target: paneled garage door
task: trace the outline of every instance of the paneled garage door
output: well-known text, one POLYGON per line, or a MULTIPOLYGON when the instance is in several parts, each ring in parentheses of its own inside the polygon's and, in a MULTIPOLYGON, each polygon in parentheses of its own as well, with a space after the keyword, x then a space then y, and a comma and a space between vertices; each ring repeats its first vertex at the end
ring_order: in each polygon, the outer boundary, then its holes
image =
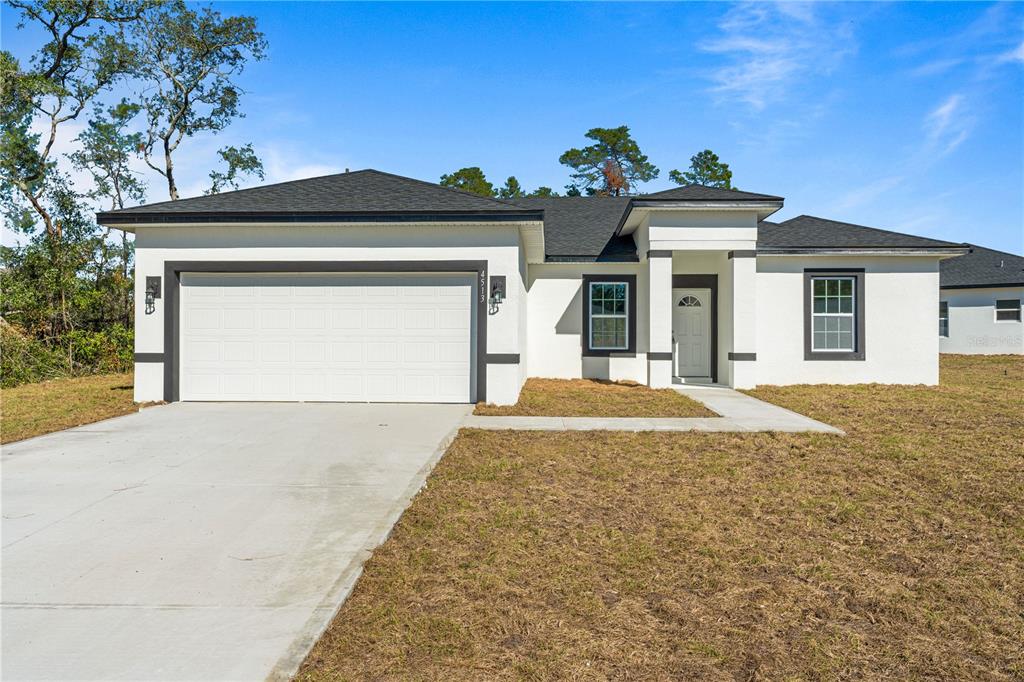
POLYGON ((476 350, 471 331, 475 326, 471 275, 199 274, 181 274, 180 396, 182 400, 258 401, 469 402, 475 391, 472 361, 476 350))

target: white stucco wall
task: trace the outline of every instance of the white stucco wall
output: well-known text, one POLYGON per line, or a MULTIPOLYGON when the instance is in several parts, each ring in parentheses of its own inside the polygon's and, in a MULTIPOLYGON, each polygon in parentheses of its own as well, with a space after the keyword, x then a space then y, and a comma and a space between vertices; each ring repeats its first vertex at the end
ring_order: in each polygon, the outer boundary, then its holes
POLYGON ((940 337, 940 353, 985 354, 1024 354, 1024 322, 996 321, 994 307, 996 299, 1016 299, 1024 301, 1024 287, 1003 288, 951 289, 940 290, 940 300, 949 303, 949 338, 940 337))
POLYGON ((570 264, 533 264, 529 266, 527 308, 529 333, 527 342, 528 376, 555 378, 593 378, 647 382, 646 352, 648 347, 647 267, 637 263, 574 263, 570 264), (634 356, 582 357, 583 307, 582 278, 584 274, 628 274, 637 276, 636 309, 637 352, 634 356))
POLYGON ((938 259, 927 257, 761 257, 757 259, 758 332, 757 337, 757 378, 759 384, 837 383, 873 383, 936 384, 938 380, 938 350, 937 317, 939 295, 938 282, 938 259), (865 361, 804 361, 804 311, 803 272, 805 268, 865 268, 865 361))
MULTIPOLYGON (((487 353, 525 355, 525 324, 522 314, 525 291, 519 231, 515 225, 379 225, 317 225, 140 227, 136 233, 136 353, 162 353, 164 349, 164 299, 157 300, 154 314, 144 314, 145 276, 164 276, 164 261, 211 261, 216 260, 293 261, 486 260, 489 275, 506 275, 508 298, 487 320, 487 353)), ((525 369, 513 364, 487 365, 487 402, 510 404, 517 400, 525 369)), ((163 369, 160 363, 136 363, 135 400, 140 401, 163 400, 163 369)))
POLYGON ((640 225, 646 228, 644 236, 650 249, 713 250, 753 249, 756 245, 757 229, 757 213, 753 210, 657 210, 649 213, 640 225))

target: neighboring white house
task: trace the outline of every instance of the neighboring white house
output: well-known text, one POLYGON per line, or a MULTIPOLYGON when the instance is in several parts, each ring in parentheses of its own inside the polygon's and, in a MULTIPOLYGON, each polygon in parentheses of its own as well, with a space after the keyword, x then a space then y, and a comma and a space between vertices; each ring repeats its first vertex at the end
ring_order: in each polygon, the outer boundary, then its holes
POLYGON ((969 244, 971 250, 968 254, 943 261, 940 267, 940 288, 939 321, 940 352, 972 354, 1024 354, 1024 322, 1022 318, 1022 302, 1024 298, 1024 257, 969 244))
POLYGON ((784 205, 779 196, 693 186, 625 198, 593 197, 529 198, 499 201, 377 171, 365 170, 102 213, 97 221, 136 234, 136 399, 475 402, 514 403, 527 376, 631 380, 662 388, 676 381, 709 381, 745 388, 761 384, 824 383, 937 383, 939 342, 935 332, 940 260, 967 252, 963 245, 804 216, 778 223, 765 220, 784 205))

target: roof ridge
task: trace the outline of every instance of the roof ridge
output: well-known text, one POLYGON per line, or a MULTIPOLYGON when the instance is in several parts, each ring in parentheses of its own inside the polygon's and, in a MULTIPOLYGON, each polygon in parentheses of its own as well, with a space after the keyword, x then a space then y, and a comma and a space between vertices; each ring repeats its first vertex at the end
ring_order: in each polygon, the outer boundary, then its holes
POLYGON ((440 189, 479 199, 485 200, 504 205, 508 205, 505 200, 502 200, 495 197, 489 197, 457 188, 445 186, 441 184, 419 179, 369 168, 355 172, 370 172, 400 180, 409 181, 428 186, 436 189, 440 189))
MULTIPOLYGON (((346 176, 371 174, 391 178, 402 181, 420 184, 436 190, 443 190, 459 194, 476 199, 488 201, 506 207, 515 205, 497 199, 476 194, 455 188, 446 187, 436 183, 382 171, 372 168, 365 168, 352 171, 346 170, 342 172, 332 173, 288 180, 227 191, 218 193, 217 196, 236 195, 265 190, 332 178, 338 178, 346 176)), ((198 196, 186 197, 175 200, 167 200, 137 205, 122 210, 133 210, 163 207, 189 201, 206 198, 214 195, 203 194, 198 196)))
POLYGON ((902 235, 920 239, 924 239, 953 246, 963 246, 967 244, 961 241, 960 243, 928 237, 890 230, 837 220, 806 214, 800 214, 800 215, 777 224, 783 225, 802 218, 810 219, 828 223, 833 223, 857 228, 881 233, 902 235))
POLYGON ((774 201, 784 201, 784 198, 780 196, 758 192, 754 192, 733 187, 726 188, 709 185, 703 185, 699 183, 690 183, 683 185, 679 185, 666 189, 648 193, 635 195, 639 199, 650 198, 656 199, 661 195, 676 191, 696 189, 725 193, 734 193, 738 195, 745 195, 749 200, 774 201))

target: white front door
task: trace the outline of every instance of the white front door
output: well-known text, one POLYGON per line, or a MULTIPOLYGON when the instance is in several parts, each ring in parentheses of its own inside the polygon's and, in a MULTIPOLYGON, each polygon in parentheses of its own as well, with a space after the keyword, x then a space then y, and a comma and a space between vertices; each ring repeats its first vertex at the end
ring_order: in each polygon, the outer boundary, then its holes
POLYGON ((711 317, 710 289, 673 289, 673 324, 675 375, 681 377, 710 377, 711 317))
POLYGON ((465 275, 234 274, 183 274, 181 283, 180 394, 182 400, 245 401, 470 402, 472 393, 473 323, 473 278, 465 275))

